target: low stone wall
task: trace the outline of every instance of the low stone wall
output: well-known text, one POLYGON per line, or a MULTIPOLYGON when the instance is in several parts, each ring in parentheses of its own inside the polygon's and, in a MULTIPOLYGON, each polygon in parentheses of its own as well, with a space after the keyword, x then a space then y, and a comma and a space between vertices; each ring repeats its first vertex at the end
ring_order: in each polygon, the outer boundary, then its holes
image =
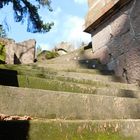
POLYGON ((111 15, 111 17, 103 22, 102 21, 94 31, 94 27, 89 27, 92 29, 88 32, 92 34, 92 44, 94 53, 94 57, 100 59, 102 63, 108 64, 108 68, 115 71, 116 75, 120 76, 126 80, 126 82, 131 83, 137 82, 139 85, 140 81, 140 30, 140 26, 139 28, 140 22, 140 16, 139 18, 140 10, 140 1, 138 0, 132 0, 122 8, 113 12, 116 14, 111 15))

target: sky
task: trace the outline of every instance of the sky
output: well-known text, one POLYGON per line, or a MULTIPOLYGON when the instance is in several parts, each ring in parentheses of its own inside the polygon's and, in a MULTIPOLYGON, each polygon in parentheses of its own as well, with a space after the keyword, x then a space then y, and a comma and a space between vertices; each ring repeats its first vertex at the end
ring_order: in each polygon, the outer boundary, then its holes
POLYGON ((59 0, 52 0, 51 7, 53 8, 53 12, 50 12, 47 8, 40 9, 39 13, 42 18, 44 22, 54 22, 54 25, 50 31, 45 34, 39 33, 35 33, 35 34, 27 32, 27 24, 25 20, 25 23, 15 23, 13 17, 12 5, 9 5, 0 10, 0 23, 8 23, 8 27, 9 29, 8 33, 8 37, 13 39, 17 42, 21 42, 25 40, 31 39, 35 39, 37 42, 37 46, 42 46, 40 47, 44 50, 50 50, 54 48, 56 44, 57 44, 63 41, 67 42, 71 42, 76 48, 81 42, 89 43, 92 37, 88 34, 83 32, 83 30, 84 20, 88 10, 87 0, 69 0, 65 1, 59 0))

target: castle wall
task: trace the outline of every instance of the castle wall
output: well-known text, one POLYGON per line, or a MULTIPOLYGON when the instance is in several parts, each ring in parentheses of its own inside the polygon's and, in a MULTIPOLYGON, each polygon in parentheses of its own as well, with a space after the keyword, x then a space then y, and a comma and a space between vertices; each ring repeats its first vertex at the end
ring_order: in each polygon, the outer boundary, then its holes
POLYGON ((22 42, 23 43, 17 43, 14 49, 16 55, 19 60, 22 64, 29 64, 34 62, 35 58, 35 51, 36 41, 32 39, 30 39, 30 40, 22 42))
POLYGON ((109 69, 114 70, 116 75, 120 76, 125 79, 128 83, 140 82, 140 15, 140 1, 138 0, 131 0, 130 2, 126 4, 123 8, 117 10, 108 18, 106 17, 107 20, 103 20, 105 21, 99 23, 97 28, 93 28, 96 27, 92 25, 87 26, 89 34, 90 32, 92 36, 92 43, 94 55, 94 58, 98 58, 102 61, 100 62, 107 64, 109 69))
POLYGON ((32 39, 30 39, 30 40, 19 43, 17 43, 13 40, 12 39, 0 38, 0 42, 4 42, 2 43, 5 44, 6 54, 6 61, 5 59, 6 64, 29 64, 34 62, 35 56, 35 51, 36 41, 32 39))

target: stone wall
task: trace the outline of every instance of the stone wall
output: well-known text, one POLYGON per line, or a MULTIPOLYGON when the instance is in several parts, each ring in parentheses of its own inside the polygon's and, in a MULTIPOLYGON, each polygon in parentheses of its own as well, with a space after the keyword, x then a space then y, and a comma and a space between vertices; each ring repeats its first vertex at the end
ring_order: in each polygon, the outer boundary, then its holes
MULTIPOLYGON (((95 22, 94 20, 92 24, 87 24, 85 31, 91 33, 92 37, 92 44, 94 53, 94 57, 100 59, 102 63, 106 63, 107 64, 109 69, 111 69, 115 70, 116 75, 121 76, 127 81, 125 82, 132 83, 136 82, 140 83, 140 15, 140 1, 138 0, 132 0, 128 3, 124 5, 119 7, 120 8, 118 11, 117 6, 114 10, 112 8, 113 14, 109 13, 111 14, 106 17, 107 20, 102 20, 102 22, 99 22, 98 27, 94 28, 94 23, 98 21, 96 20, 95 22)), ((120 0, 117 4, 124 1, 120 0)), ((111 6, 108 10, 110 10, 111 6)), ((103 16, 107 16, 105 15, 103 14, 103 16)))
POLYGON ((88 0, 89 10, 86 17, 85 24, 85 31, 90 33, 97 28, 99 27, 102 22, 110 18, 114 13, 116 9, 118 10, 124 5, 130 1, 132 0, 88 0))
POLYGON ((30 40, 19 43, 17 43, 17 45, 15 47, 15 53, 17 58, 19 59, 22 64, 26 64, 33 63, 35 59, 35 51, 36 41, 32 39, 30 39, 30 40))
POLYGON ((5 59, 6 64, 26 64, 33 63, 35 59, 35 51, 36 41, 32 39, 30 39, 30 40, 19 43, 17 43, 13 40, 12 39, 0 38, 0 42, 3 42, 5 44, 6 54, 6 61, 5 59))

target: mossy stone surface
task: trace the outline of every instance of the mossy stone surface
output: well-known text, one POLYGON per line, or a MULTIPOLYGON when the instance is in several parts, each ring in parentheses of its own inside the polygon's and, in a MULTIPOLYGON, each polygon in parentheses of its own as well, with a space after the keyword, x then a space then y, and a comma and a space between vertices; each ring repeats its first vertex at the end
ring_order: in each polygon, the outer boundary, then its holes
POLYGON ((0 63, 5 63, 6 56, 6 52, 5 45, 0 42, 0 63))
POLYGON ((129 134, 123 134, 121 128, 123 126, 125 130, 128 125, 123 122, 121 125, 118 121, 118 123, 101 122, 103 123, 88 121, 76 121, 70 122, 72 121, 67 122, 62 120, 63 121, 50 121, 36 120, 34 121, 12 121, 0 122, 0 138, 3 140, 9 140, 7 139, 14 140, 134 140, 133 135, 129 134), (117 130, 116 126, 118 126, 117 130))

